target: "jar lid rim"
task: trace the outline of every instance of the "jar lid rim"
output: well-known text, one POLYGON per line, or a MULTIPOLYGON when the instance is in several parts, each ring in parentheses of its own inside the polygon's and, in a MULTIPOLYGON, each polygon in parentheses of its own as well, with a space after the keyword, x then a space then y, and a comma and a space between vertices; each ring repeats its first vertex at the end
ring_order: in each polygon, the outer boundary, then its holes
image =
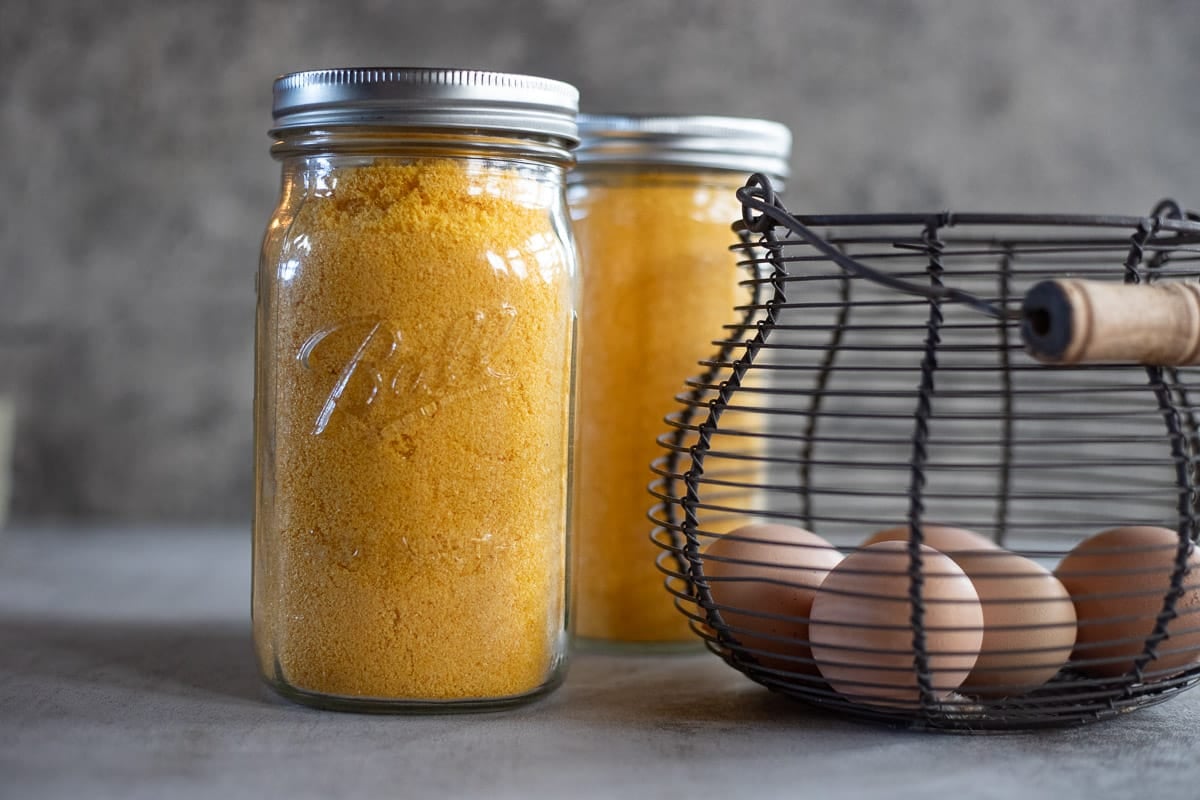
POLYGON ((708 115, 625 114, 599 114, 585 113, 578 116, 580 143, 576 156, 579 165, 598 164, 616 165, 627 164, 682 166, 763 173, 779 178, 788 178, 792 139, 791 130, 782 123, 760 118, 708 115))
POLYGON ((569 83, 536 76, 472 69, 417 67, 348 67, 299 71, 280 76, 273 83, 273 135, 289 130, 324 127, 359 126, 463 130, 470 129, 554 137, 573 147, 578 141, 578 90, 569 83))

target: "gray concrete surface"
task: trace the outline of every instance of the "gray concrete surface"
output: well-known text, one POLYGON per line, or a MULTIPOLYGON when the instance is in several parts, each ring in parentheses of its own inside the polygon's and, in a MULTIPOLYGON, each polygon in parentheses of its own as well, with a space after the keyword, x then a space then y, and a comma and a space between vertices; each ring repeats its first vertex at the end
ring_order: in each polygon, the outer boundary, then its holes
POLYGON ((837 800, 961 798, 1049 800, 1195 797, 1200 771, 1195 753, 1200 745, 1200 691, 1190 691, 1163 704, 1094 726, 1042 733, 970 737, 894 732, 817 713, 765 692, 709 655, 651 658, 580 656, 561 690, 535 705, 504 713, 453 717, 371 717, 309 710, 274 700, 259 686, 250 652, 248 624, 248 538, 241 529, 137 529, 15 529, 0 544, 0 796, 3 800, 188 798, 541 798, 819 798, 837 800))
POLYGON ((0 6, 0 194, 0 393, 16 394, 20 410, 14 503, 19 519, 243 520, 249 513, 252 277, 261 233, 274 201, 279 172, 267 153, 271 79, 280 72, 321 66, 396 64, 472 66, 543 74, 576 82, 588 109, 768 115, 791 125, 797 137, 789 204, 812 211, 968 208, 1144 213, 1164 194, 1200 207, 1200 103, 1195 102, 1195 79, 1200 70, 1200 18, 1190 0, 963 0, 613 0, 442 0, 435 2, 276 0, 205 2, 6 0, 0 6))

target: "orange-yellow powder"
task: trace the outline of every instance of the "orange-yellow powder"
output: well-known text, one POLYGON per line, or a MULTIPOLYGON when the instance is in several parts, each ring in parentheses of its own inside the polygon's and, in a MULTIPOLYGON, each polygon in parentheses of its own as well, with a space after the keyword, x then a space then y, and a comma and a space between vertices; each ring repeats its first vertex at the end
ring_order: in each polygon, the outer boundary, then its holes
POLYGON ((420 701, 491 699, 518 696, 546 685, 562 656, 573 301, 572 258, 550 210, 562 189, 498 162, 444 158, 407 163, 395 159, 335 168, 309 189, 281 246, 273 302, 273 351, 265 368, 273 370, 274 422, 258 435, 273 437, 273 476, 259 505, 271 511, 256 523, 256 620, 261 660, 275 684, 316 694, 420 701))
MULTIPOLYGON (((718 348, 710 342, 729 336, 722 326, 740 321, 735 306, 746 301, 748 291, 737 282, 747 277, 728 248, 737 241, 730 224, 742 213, 734 192, 745 176, 723 173, 611 171, 594 177, 582 176, 571 192, 572 211, 583 271, 583 296, 580 308, 579 427, 580 455, 578 480, 574 619, 578 636, 613 643, 699 643, 663 585, 664 576, 654 564, 661 551, 649 538, 652 525, 645 516, 653 500, 647 491, 651 462, 663 453, 655 439, 669 429, 663 417, 679 408, 674 396, 685 389, 683 380, 702 371, 697 361, 712 357, 718 348)), ((730 503, 750 508, 749 491, 733 490, 730 503)), ((757 452, 758 440, 746 438, 732 445, 743 452, 757 452)), ((711 521, 705 528, 718 533, 723 525, 711 521)))

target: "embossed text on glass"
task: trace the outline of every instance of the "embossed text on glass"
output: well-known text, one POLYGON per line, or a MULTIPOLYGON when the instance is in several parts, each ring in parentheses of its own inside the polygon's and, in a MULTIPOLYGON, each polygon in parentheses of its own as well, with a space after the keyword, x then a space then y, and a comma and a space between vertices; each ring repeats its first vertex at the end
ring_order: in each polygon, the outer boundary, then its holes
POLYGON ((322 328, 306 339, 296 357, 305 370, 316 370, 315 363, 326 351, 349 353, 337 367, 335 379, 315 420, 311 434, 320 436, 338 411, 376 420, 379 429, 419 414, 430 416, 447 403, 485 390, 490 383, 507 381, 514 377, 493 364, 491 358, 513 329, 517 312, 513 306, 505 305, 492 311, 477 310, 432 336, 423 332, 421 346, 411 341, 395 321, 380 317, 359 317, 322 328))

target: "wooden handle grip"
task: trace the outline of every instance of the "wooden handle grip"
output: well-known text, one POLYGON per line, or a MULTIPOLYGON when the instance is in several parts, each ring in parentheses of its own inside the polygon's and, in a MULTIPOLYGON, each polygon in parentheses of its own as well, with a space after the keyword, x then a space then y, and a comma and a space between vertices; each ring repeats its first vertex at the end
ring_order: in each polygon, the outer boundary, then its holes
POLYGON ((1022 308, 1021 334, 1028 351, 1041 362, 1055 364, 1072 364, 1121 362, 1163 366, 1184 366, 1200 364, 1200 285, 1176 282, 1133 284, 1064 279, 1037 283, 1025 296, 1022 308))

